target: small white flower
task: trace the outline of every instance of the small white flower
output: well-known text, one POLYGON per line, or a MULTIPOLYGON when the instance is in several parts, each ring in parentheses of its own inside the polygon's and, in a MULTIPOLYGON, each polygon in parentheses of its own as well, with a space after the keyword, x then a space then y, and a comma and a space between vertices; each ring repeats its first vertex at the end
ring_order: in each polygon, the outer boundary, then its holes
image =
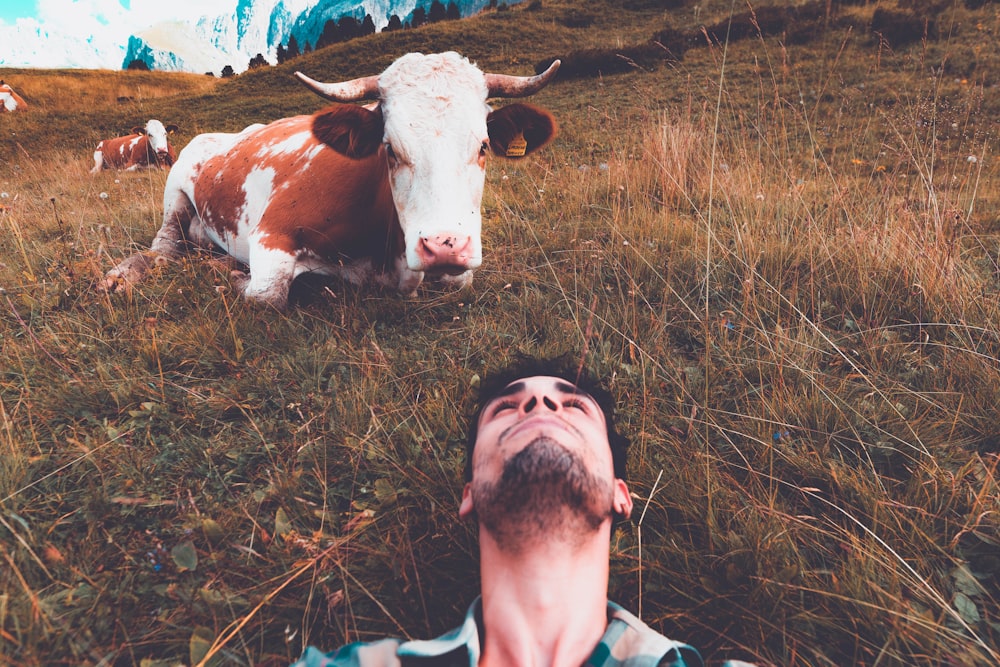
POLYGON ((759 201, 764 201, 765 197, 766 196, 762 193, 758 193, 755 195, 755 199, 759 201))
POLYGON ((101 192, 99 195, 100 199, 105 200, 107 200, 109 197, 108 193, 104 192, 101 192))
POLYGON ((975 164, 978 162, 978 158, 974 155, 969 155, 967 158, 967 162, 971 164, 975 164))
POLYGON ((9 193, 5 192, 0 192, 0 199, 6 199, 10 197, 9 193))

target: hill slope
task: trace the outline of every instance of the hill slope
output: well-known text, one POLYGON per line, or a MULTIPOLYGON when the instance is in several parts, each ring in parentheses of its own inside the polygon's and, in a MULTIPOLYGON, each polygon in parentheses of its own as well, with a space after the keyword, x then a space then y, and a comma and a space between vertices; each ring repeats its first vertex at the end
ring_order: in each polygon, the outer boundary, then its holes
POLYGON ((996 162, 999 54, 989 46, 1000 25, 995 3, 822 2, 744 12, 739 2, 541 1, 477 17, 348 42, 229 80, 140 72, 1 72, 34 105, 30 113, 0 116, 0 344, 5 363, 0 373, 0 639, 4 661, 20 664, 196 664, 211 650, 218 664, 287 665, 308 642, 324 646, 391 635, 427 637, 454 625, 478 590, 474 529, 458 522, 465 428, 478 380, 517 353, 573 355, 609 379, 631 447, 629 481, 639 511, 614 535, 611 596, 669 635, 700 647, 711 665, 728 656, 781 665, 977 665, 998 663, 1000 382, 1000 176, 996 162), (180 125, 179 148, 198 132, 232 130, 325 105, 293 80, 294 69, 330 81, 377 72, 403 52, 457 49, 489 70, 525 74, 555 56, 566 60, 564 76, 530 100, 554 111, 561 125, 557 142, 525 163, 490 160, 484 203, 484 264, 472 289, 451 293, 428 286, 412 299, 331 281, 301 280, 287 314, 253 308, 232 295, 228 265, 203 255, 163 267, 130 294, 110 296, 92 289, 110 265, 149 242, 161 222, 163 172, 87 174, 95 141, 154 117, 180 125))

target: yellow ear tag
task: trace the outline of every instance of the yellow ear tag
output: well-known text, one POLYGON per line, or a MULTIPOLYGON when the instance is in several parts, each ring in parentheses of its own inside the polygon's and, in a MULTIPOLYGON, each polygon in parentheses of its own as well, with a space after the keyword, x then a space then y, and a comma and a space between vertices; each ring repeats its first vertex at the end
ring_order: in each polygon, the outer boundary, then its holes
POLYGON ((522 157, 526 154, 527 142, 523 137, 523 133, 519 133, 508 145, 505 155, 507 157, 522 157))

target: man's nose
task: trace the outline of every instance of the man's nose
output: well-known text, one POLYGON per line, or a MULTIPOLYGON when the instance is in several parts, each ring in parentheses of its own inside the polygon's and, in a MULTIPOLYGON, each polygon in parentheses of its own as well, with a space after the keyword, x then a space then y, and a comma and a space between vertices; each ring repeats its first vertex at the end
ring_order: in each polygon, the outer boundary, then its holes
MULTIPOLYGON (((525 414, 531 413, 539 404, 538 396, 536 395, 530 397, 523 405, 523 410, 525 414)), ((541 403, 549 410, 554 412, 558 410, 558 403, 546 395, 541 395, 541 403)))

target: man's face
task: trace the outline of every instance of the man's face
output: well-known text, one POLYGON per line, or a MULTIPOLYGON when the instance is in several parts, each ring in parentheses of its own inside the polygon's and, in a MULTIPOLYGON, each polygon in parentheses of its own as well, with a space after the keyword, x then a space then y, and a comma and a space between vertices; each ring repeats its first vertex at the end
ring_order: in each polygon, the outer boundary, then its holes
POLYGON ((490 476, 502 466, 504 461, 516 454, 539 435, 547 436, 583 458, 590 469, 603 475, 614 473, 604 414, 594 399, 558 377, 538 376, 522 379, 511 383, 487 404, 481 412, 476 445, 473 457, 473 476, 480 473, 490 476))
POLYGON ((480 415, 472 466, 472 482, 466 486, 459 515, 466 516, 476 510, 483 525, 492 532, 490 522, 517 523, 517 530, 524 530, 529 526, 551 530, 558 526, 541 524, 554 522, 563 525, 573 517, 594 528, 615 513, 629 516, 631 501, 623 480, 616 480, 604 414, 594 399, 559 377, 533 376, 513 382, 485 405, 480 415))

